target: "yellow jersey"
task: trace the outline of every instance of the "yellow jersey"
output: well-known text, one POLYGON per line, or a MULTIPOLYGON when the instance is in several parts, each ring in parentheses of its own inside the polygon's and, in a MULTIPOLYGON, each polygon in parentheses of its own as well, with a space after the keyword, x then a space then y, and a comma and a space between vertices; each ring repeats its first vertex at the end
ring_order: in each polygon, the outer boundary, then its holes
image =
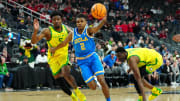
POLYGON ((64 47, 60 48, 57 50, 56 51, 54 55, 52 56, 51 51, 50 53, 50 48, 55 47, 61 43, 67 38, 68 34, 68 32, 66 26, 62 24, 62 31, 60 32, 56 31, 53 26, 50 26, 49 28, 51 33, 51 37, 50 40, 47 41, 48 47, 48 61, 53 57, 53 58, 58 57, 63 55, 64 57, 64 55, 68 56, 68 44, 64 47))
MULTIPOLYGON (((128 53, 127 60, 128 60, 131 58, 129 57, 136 56, 140 59, 139 60, 138 67, 147 66, 145 67, 149 66, 154 67, 156 65, 158 65, 160 67, 162 64, 162 56, 157 52, 153 49, 143 48, 133 48, 129 49, 126 49, 126 50, 128 53)), ((156 69, 159 67, 155 67, 156 69)))

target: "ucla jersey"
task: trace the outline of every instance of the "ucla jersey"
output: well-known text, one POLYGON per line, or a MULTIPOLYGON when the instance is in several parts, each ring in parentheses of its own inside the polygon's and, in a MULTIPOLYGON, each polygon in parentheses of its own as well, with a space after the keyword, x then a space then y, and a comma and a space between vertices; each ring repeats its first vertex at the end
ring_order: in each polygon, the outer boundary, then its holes
POLYGON ((76 28, 74 28, 73 39, 73 45, 75 50, 75 54, 78 60, 79 59, 83 59, 87 57, 88 56, 92 55, 93 53, 94 51, 95 53, 95 43, 93 38, 87 35, 87 28, 86 26, 82 34, 78 33, 78 29, 76 28))

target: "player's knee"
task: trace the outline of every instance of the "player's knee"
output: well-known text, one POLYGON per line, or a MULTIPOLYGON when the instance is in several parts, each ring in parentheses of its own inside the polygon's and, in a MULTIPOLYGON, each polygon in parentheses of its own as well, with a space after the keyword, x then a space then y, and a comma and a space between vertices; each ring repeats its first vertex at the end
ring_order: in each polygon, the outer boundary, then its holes
POLYGON ((93 81, 91 81, 91 82, 87 84, 91 90, 96 90, 96 83, 93 81))
POLYGON ((90 86, 91 91, 92 90, 96 90, 96 85, 92 85, 94 86, 90 86))

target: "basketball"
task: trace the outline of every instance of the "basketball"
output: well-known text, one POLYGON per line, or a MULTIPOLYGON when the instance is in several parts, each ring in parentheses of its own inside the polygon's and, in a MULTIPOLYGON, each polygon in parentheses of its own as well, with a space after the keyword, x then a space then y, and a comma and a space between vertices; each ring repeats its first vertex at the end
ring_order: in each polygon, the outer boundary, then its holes
POLYGON ((107 12, 106 8, 103 4, 99 3, 97 3, 93 5, 91 9, 91 13, 93 17, 97 19, 101 19, 106 16, 107 12))

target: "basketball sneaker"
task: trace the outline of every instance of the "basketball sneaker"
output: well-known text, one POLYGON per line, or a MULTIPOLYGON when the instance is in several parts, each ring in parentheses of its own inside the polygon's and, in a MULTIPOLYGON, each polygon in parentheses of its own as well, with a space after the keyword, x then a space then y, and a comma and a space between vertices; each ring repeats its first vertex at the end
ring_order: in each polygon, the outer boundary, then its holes
POLYGON ((76 90, 75 88, 75 92, 77 96, 80 101, 86 101, 86 96, 77 88, 76 90))
POLYGON ((162 89, 161 89, 154 87, 153 86, 152 93, 149 97, 149 99, 150 101, 153 100, 163 92, 162 89))
POLYGON ((141 96, 139 96, 138 101, 143 101, 143 97, 141 96))
POLYGON ((77 97, 73 92, 71 96, 72 100, 73 101, 78 101, 78 98, 77 97))

